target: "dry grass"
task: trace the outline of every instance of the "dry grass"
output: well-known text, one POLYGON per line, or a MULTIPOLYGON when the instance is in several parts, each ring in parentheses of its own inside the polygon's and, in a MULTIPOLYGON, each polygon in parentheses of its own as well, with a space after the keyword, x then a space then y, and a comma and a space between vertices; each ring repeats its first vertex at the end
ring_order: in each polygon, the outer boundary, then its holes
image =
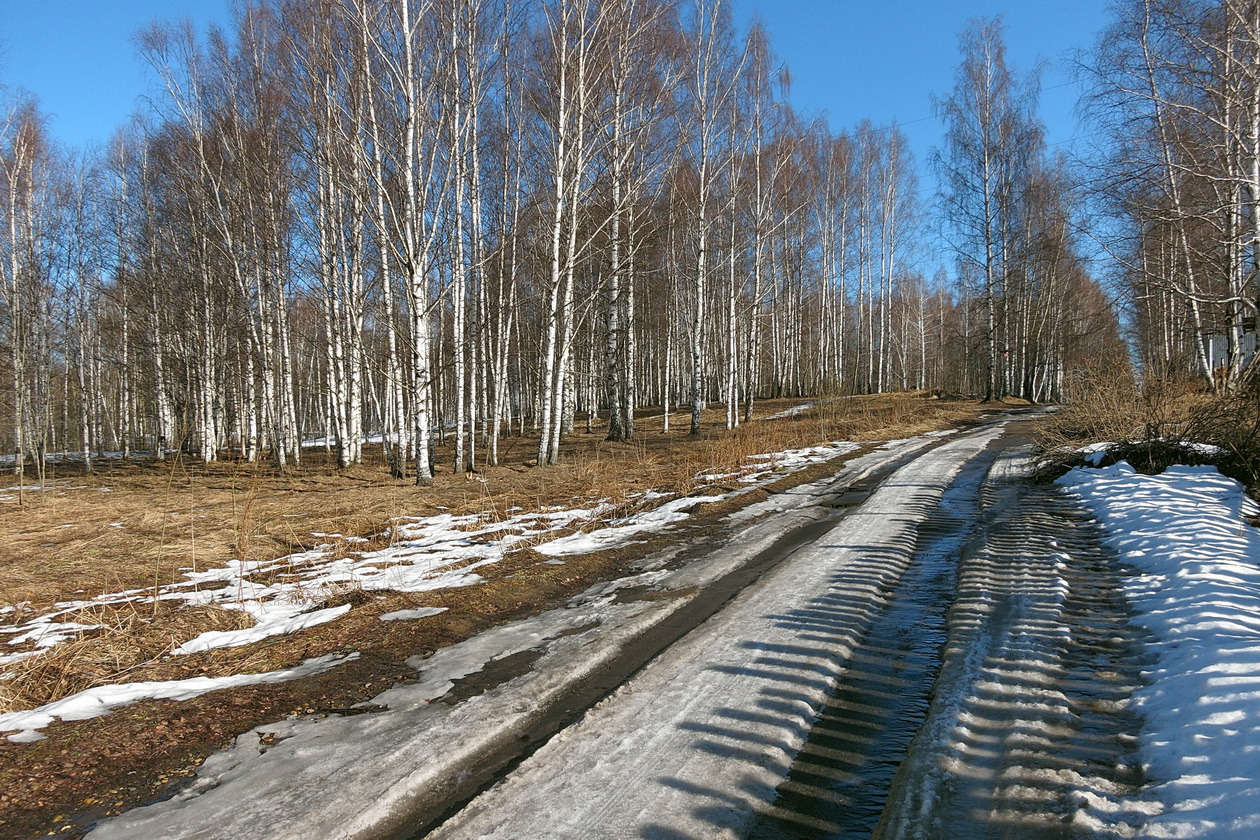
POLYGON ((58 601, 89 598, 98 594, 166 584, 183 579, 183 571, 219 566, 229 559, 266 560, 331 540, 314 534, 362 535, 373 532, 394 515, 432 509, 431 495, 362 466, 338 474, 322 465, 317 454, 310 466, 278 477, 265 464, 112 464, 92 475, 53 476, 46 492, 27 494, 27 504, 19 509, 16 499, 0 501, 0 536, 8 549, 0 559, 0 606, 26 602, 43 609, 58 601))
POLYGON ((1037 425, 1036 438, 1043 451, 1041 476, 1049 480, 1082 461, 1077 449, 1093 443, 1115 443, 1103 464, 1125 459, 1141 472, 1159 473, 1171 464, 1213 464, 1248 487, 1254 496, 1260 489, 1260 393, 1253 384, 1252 390, 1229 396, 1212 395, 1196 380, 1150 376, 1139 384, 1124 371, 1096 372, 1090 381, 1077 389, 1080 398, 1037 425), (1218 446, 1219 454, 1206 453, 1198 444, 1218 446))
MULTIPOLYGON (((665 433, 660 414, 643 413, 635 441, 607 442, 600 431, 567 437, 560 464, 541 470, 530 465, 535 441, 514 437, 502 441, 503 464, 471 476, 451 474, 445 448, 438 447, 439 472, 431 489, 390 478, 378 451, 370 463, 337 472, 322 453, 310 453, 302 467, 277 476, 268 465, 232 463, 108 464, 94 474, 50 476, 50 491, 30 494, 23 508, 14 499, 0 500, 0 535, 8 549, 0 561, 0 606, 21 606, 3 618, 14 625, 62 601, 179 582, 186 571, 221 566, 230 559, 267 560, 329 542, 335 555, 349 555, 386 546, 394 538, 390 520, 444 511, 506 519, 514 508, 530 510, 611 500, 621 516, 646 503, 635 497, 647 490, 686 494, 710 483, 696 480, 701 471, 737 472, 749 456, 843 439, 869 440, 908 436, 975 418, 977 404, 933 400, 919 394, 825 400, 792 418, 745 424, 732 432, 721 428, 723 413, 717 406, 705 416, 707 434, 689 437, 686 416, 677 413, 665 433)), ((104 627, 5 669, 14 677, 0 683, 0 711, 36 706, 92 686, 133 679, 169 678, 184 673, 162 661, 166 653, 204 630, 236 629, 252 622, 244 612, 211 608, 177 609, 161 602, 94 609, 61 618, 104 627)), ((260 665, 248 651, 238 649, 199 655, 195 667, 212 675, 240 673, 260 665)), ((344 592, 311 592, 312 606, 375 603, 375 599, 349 586, 344 592)), ((760 418, 800 404, 798 400, 776 400, 759 405, 760 418)))
POLYGON ((941 428, 943 424, 958 424, 975 418, 979 406, 971 402, 943 401, 932 397, 923 391, 875 396, 844 398, 823 402, 812 412, 819 426, 819 433, 832 439, 847 439, 857 441, 868 441, 911 436, 941 428))
POLYGON ((209 606, 179 608, 157 601, 151 608, 142 610, 136 605, 87 608, 65 618, 84 624, 101 626, 77 639, 60 644, 47 653, 17 662, 5 669, 10 677, 0 682, 0 712, 33 708, 92 687, 117 682, 139 667, 153 663, 186 641, 207 630, 231 630, 252 626, 253 618, 248 613, 209 606))

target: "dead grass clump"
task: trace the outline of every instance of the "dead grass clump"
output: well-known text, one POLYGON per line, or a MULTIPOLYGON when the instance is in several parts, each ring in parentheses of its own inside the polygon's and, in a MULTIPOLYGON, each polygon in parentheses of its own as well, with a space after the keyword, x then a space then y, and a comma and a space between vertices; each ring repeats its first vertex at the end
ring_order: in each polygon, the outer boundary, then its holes
POLYGON ((377 596, 366 591, 361 586, 347 586, 339 591, 333 592, 321 600, 313 609, 325 609, 348 605, 355 607, 370 603, 376 600, 377 596))
POLYGON ((1100 376, 1096 372, 1075 385, 1076 400, 1037 425, 1035 438, 1043 453, 1037 475, 1043 480, 1052 480, 1083 461, 1080 449, 1090 444, 1113 443, 1097 463, 1105 466, 1124 459, 1140 472, 1157 475, 1173 464, 1213 464, 1254 491, 1260 488, 1260 393, 1253 391, 1234 396, 1210 395, 1199 381, 1182 377, 1148 375, 1140 384, 1122 371, 1100 376), (1204 444, 1219 448, 1217 452, 1204 448, 1204 444))
POLYGON ((750 455, 778 452, 824 442, 820 437, 813 433, 813 424, 806 419, 795 417, 779 421, 753 423, 741 425, 730 440, 730 446, 719 449, 717 454, 726 462, 718 465, 738 468, 750 455))
POLYGON ((254 625, 254 618, 244 611, 208 606, 183 608, 158 602, 154 606, 98 607, 85 609, 82 614, 65 617, 80 623, 103 625, 100 630, 90 631, 78 639, 62 643, 39 655, 16 662, 7 669, 8 679, 0 681, 0 713, 34 708, 93 687, 126 681, 129 672, 156 660, 205 631, 243 629, 254 625))

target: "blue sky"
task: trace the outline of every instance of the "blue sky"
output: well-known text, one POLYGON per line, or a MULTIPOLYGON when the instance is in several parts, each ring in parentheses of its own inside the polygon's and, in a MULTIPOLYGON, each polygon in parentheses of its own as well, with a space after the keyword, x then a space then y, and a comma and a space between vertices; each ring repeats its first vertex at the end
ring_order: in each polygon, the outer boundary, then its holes
POLYGON ((1070 67, 1073 52, 1091 49, 1099 31, 1110 20, 1106 0, 884 0, 734 0, 741 23, 760 14, 778 56, 789 65, 793 82, 792 103, 807 114, 826 112, 833 129, 849 127, 866 117, 878 126, 897 121, 909 137, 921 164, 932 146, 940 142, 942 127, 933 116, 931 95, 948 96, 959 61, 958 36, 970 18, 1003 17, 1009 63, 1022 73, 1042 64, 1041 116, 1048 126, 1047 141, 1062 149, 1080 134, 1073 111, 1079 94, 1070 67))
MULTIPOLYGON (((733 0, 741 30, 755 13, 762 17, 777 55, 792 69, 794 105, 807 114, 827 114, 834 129, 851 126, 864 117, 881 126, 895 120, 902 124, 921 163, 940 136, 940 124, 931 117, 931 94, 948 94, 958 60, 957 35, 969 18, 1003 15, 1011 64, 1021 71, 1045 61, 1042 117, 1049 127, 1049 141, 1064 146, 1079 133, 1072 112, 1077 92, 1063 63, 1072 49, 1088 49, 1107 18, 1106 0, 886 0, 733 0)), ((24 88, 38 96, 45 111, 53 115, 52 133, 67 145, 103 144, 135 108, 148 86, 148 74, 132 48, 131 34, 151 20, 189 17, 200 26, 227 17, 228 0, 0 0, 0 84, 24 88)))
POLYGON ((23 88, 37 96, 44 112, 52 115, 51 133, 68 146, 106 145, 116 128, 126 121, 148 89, 149 73, 137 56, 130 39, 136 31, 154 20, 189 17, 201 27, 213 18, 227 20, 228 0, 0 0, 0 84, 23 88))

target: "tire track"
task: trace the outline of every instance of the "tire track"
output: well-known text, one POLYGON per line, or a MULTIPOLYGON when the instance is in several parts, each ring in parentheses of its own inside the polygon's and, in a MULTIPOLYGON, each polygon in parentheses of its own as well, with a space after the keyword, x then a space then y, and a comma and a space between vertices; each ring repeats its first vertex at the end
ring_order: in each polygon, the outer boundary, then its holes
POLYGON ((956 837, 1049 840, 1076 837, 1132 837, 1145 815, 1134 797, 1144 784, 1135 749, 1141 720, 1126 708, 1128 698, 1141 683, 1144 631, 1134 625, 1118 584, 1122 571, 1101 545, 1098 532, 1083 509, 1055 486, 1034 486, 1025 481, 1027 458, 1017 451, 1000 459, 984 492, 984 525, 962 560, 957 601, 950 614, 949 640, 930 715, 896 777, 885 813, 873 836, 879 840, 945 840, 956 837))

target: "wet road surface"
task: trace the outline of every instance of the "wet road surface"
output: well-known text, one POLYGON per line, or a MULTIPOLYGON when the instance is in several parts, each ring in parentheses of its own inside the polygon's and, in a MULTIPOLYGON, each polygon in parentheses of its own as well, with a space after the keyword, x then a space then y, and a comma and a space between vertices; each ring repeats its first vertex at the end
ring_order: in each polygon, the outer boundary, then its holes
POLYGON ((973 433, 920 456, 891 475, 861 504, 676 645, 432 833, 434 837, 776 838, 1050 838, 1126 836, 1141 816, 1125 807, 1144 783, 1133 753, 1139 722, 1124 705, 1139 683, 1141 636, 1131 623, 1117 584, 1120 572, 1103 552, 1093 527, 1057 488, 1030 484, 1026 441, 991 432, 973 433))
POLYGON ((1006 416, 972 430, 890 443, 846 462, 834 476, 774 494, 732 515, 713 531, 645 559, 630 576, 593 587, 562 606, 485 632, 416 661, 417 679, 373 698, 379 713, 321 722, 289 720, 267 726, 279 734, 265 751, 243 744, 212 757, 186 796, 131 812, 101 827, 100 836, 135 840, 243 836, 275 838, 643 838, 649 840, 732 838, 1007 838, 1128 837, 1141 822, 1143 779, 1133 752, 1141 722, 1126 707, 1146 662, 1118 584, 1124 571, 1101 549, 1094 524, 1055 487, 1031 485, 1021 422, 1006 416))

